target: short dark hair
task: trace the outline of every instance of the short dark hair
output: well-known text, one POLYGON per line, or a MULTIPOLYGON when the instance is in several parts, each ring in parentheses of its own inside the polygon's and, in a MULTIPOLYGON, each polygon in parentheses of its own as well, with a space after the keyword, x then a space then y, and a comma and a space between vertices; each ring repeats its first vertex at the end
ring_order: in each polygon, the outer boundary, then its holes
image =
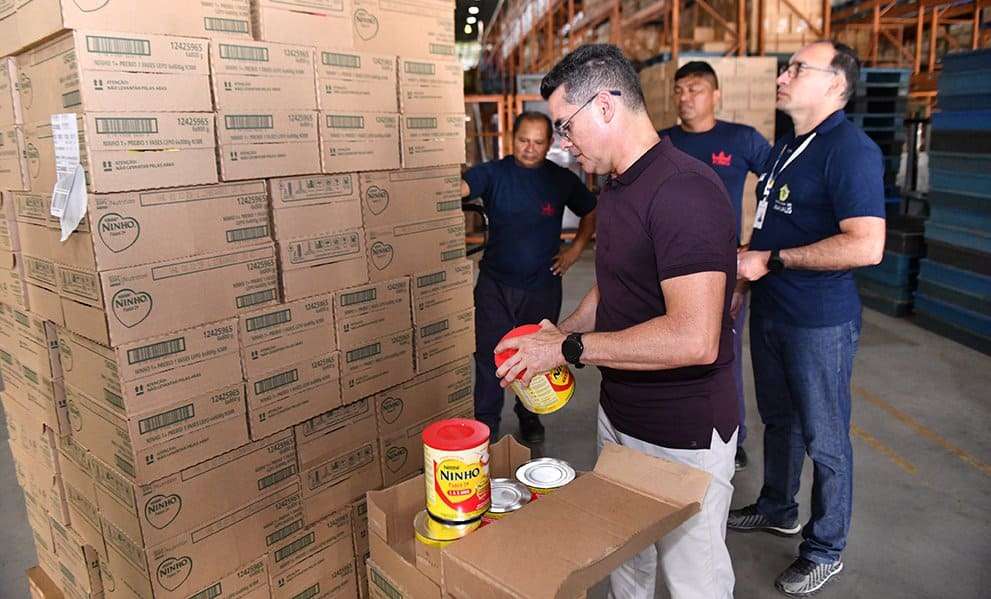
POLYGON ((524 121, 541 122, 545 124, 547 131, 548 140, 551 140, 553 136, 553 126, 550 117, 541 112, 533 111, 524 111, 517 116, 514 120, 513 127, 513 135, 517 132, 524 121))
POLYGON ((861 64, 855 50, 848 45, 832 40, 828 40, 824 43, 830 44, 836 53, 830 63, 830 67, 843 74, 846 84, 843 99, 847 102, 853 97, 860 74, 861 64))
POLYGON ((715 71, 708 62, 700 61, 690 61, 683 65, 676 71, 674 80, 676 82, 689 77, 700 77, 709 79, 715 89, 719 89, 719 84, 718 77, 715 71))
POLYGON ((608 44, 585 44, 563 57, 541 81, 540 91, 543 98, 548 99, 558 87, 565 86, 565 98, 569 103, 577 105, 587 101, 600 91, 617 90, 621 92, 621 101, 629 108, 635 110, 645 110, 645 103, 639 76, 631 62, 626 58, 618 47, 608 44))

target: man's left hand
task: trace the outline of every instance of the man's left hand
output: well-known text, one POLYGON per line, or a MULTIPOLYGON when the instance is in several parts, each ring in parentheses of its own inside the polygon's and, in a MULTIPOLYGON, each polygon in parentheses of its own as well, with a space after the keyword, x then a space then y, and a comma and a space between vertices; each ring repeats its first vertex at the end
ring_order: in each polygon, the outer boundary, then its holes
POLYGON ((562 276, 579 260, 581 253, 581 249, 576 248, 573 244, 565 249, 562 249, 555 257, 552 265, 551 270, 556 276, 562 276))
POLYGON ((769 273, 767 264, 771 253, 770 251, 745 251, 738 254, 738 258, 737 279, 753 282, 758 280, 769 273))
POLYGON ((508 349, 517 349, 516 353, 505 362, 495 373, 501 379, 500 384, 503 388, 508 387, 522 373, 520 380, 524 386, 528 385, 534 376, 551 370, 566 363, 561 347, 566 337, 553 323, 546 319, 540 322, 541 331, 528 336, 516 337, 501 341, 495 349, 496 355, 508 349))

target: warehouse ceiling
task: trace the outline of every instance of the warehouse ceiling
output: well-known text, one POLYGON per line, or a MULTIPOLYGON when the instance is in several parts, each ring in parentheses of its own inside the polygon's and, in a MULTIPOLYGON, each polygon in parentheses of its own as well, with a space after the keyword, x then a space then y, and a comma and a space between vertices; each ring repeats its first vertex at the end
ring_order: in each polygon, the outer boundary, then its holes
POLYGON ((456 40, 460 42, 476 41, 478 37, 478 21, 487 25, 499 0, 457 0, 456 4, 455 23, 456 40), (466 33, 466 25, 470 27, 470 33, 466 33), (474 16, 474 23, 468 22, 474 16), (476 14, 473 9, 478 9, 476 14))

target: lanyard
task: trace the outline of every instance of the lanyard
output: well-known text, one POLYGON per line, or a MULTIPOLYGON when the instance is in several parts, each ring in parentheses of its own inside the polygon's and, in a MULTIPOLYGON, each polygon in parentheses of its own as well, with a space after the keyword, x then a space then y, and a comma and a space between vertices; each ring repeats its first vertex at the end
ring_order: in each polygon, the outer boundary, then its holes
POLYGON ((775 185, 776 181, 792 162, 800 156, 810 144, 816 136, 817 132, 813 132, 788 158, 784 163, 779 170, 778 166, 787 149, 783 149, 776 159, 770 171, 770 174, 765 184, 762 194, 762 198, 757 208, 754 224, 754 229, 761 229, 766 215, 770 195, 775 185))

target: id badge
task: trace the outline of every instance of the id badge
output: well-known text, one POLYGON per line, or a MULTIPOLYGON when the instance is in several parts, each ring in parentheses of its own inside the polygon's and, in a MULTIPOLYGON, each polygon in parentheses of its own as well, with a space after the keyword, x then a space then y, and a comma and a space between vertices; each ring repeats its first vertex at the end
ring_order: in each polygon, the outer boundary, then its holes
POLYGON ((763 224, 766 214, 769 202, 765 197, 759 203, 756 210, 753 228, 758 230, 762 229, 763 224))

